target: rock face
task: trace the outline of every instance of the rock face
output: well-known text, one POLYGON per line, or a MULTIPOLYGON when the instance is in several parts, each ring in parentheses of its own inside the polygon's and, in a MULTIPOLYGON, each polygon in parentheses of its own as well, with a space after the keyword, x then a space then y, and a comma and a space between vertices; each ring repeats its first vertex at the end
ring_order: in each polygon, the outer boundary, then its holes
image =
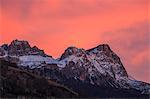
POLYGON ((22 41, 14 40, 14 42, 13 40, 9 46, 9 50, 8 48, 9 52, 8 54, 13 55, 17 55, 15 56, 20 55, 25 55, 29 53, 27 52, 29 52, 31 48, 28 42, 26 41, 22 41))
MULTIPOLYGON (((108 45, 104 44, 103 44, 89 50, 79 49, 74 47, 70 47, 66 49, 64 53, 62 55, 60 59, 61 61, 65 60, 66 62, 66 66, 62 69, 65 71, 69 74, 70 74, 69 76, 74 76, 78 78, 83 78, 87 76, 88 77, 97 77, 101 75, 108 75, 113 78, 113 79, 118 80, 126 78, 128 78, 128 75, 124 67, 121 62, 119 57, 112 51, 108 45), (68 71, 72 71, 69 73, 68 72, 68 71), (73 74, 75 74, 76 75, 70 75, 73 74), (77 76, 78 74, 78 77, 77 76), (80 77, 81 76, 83 77, 80 77)), ((93 82, 92 80, 91 82, 93 82)), ((99 80, 98 82, 100 82, 99 80)))
MULTIPOLYGON (((36 55, 47 56, 44 52, 44 51, 37 48, 36 46, 32 47, 31 47, 27 41, 24 41, 14 40, 10 43, 12 44, 7 45, 7 44, 2 45, 0 49, 0 50, 4 50, 8 52, 1 55, 2 56, 6 54, 10 55, 11 56, 16 56, 31 55, 36 55)), ((0 51, 1 53, 3 52, 1 51, 0 51)))
POLYGON ((62 55, 60 59, 61 60, 62 60, 68 57, 68 56, 75 55, 78 57, 86 52, 85 51, 84 49, 79 49, 75 47, 68 47, 62 55))
POLYGON ((32 72, 33 72, 46 78, 52 80, 69 87, 70 88, 74 91, 76 91, 80 96, 87 97, 138 97, 138 96, 142 97, 146 95, 150 94, 150 84, 132 79, 130 77, 124 67, 120 59, 111 49, 108 44, 103 44, 88 50, 86 50, 74 47, 68 47, 64 52, 61 57, 57 59, 53 59, 52 57, 48 57, 44 52, 35 46, 31 47, 27 41, 21 41, 15 40, 9 45, 5 44, 0 47, 0 56, 6 60, 10 61, 14 60, 18 59, 16 62, 14 61, 13 62, 17 63, 19 67, 30 70, 31 68, 32 72), (111 89, 113 92, 109 93, 111 89))

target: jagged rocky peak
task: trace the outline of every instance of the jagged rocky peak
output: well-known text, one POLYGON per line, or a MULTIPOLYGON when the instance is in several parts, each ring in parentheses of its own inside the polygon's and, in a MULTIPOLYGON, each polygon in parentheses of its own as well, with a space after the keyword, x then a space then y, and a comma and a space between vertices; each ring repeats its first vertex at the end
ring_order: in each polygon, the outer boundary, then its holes
POLYGON ((67 57, 71 55, 74 55, 78 57, 85 53, 86 51, 83 49, 82 49, 75 47, 71 46, 73 47, 68 47, 62 55, 60 59, 61 60, 62 60, 67 57))
POLYGON ((0 47, 0 53, 1 51, 0 55, 3 56, 7 53, 9 55, 15 56, 14 55, 16 56, 29 55, 34 55, 49 56, 45 54, 43 50, 40 49, 36 46, 31 47, 29 43, 27 42, 29 41, 21 40, 15 39, 17 40, 13 40, 10 44, 5 44, 0 47))
POLYGON ((100 44, 102 45, 98 45, 98 46, 88 50, 86 51, 89 52, 91 54, 96 56, 96 60, 99 61, 103 62, 107 62, 111 64, 115 64, 111 67, 113 71, 118 72, 116 73, 123 77, 124 75, 124 77, 128 77, 128 75, 121 61, 121 60, 117 54, 113 52, 108 44, 100 44))
POLYGON ((118 55, 113 52, 108 44, 101 44, 99 45, 98 46, 91 49, 87 50, 87 52, 94 54, 98 57, 101 57, 101 55, 104 55, 110 58, 112 58, 115 63, 117 63, 121 64, 121 62, 120 58, 117 56, 118 55))
POLYGON ((102 51, 111 51, 110 46, 107 44, 100 44, 102 45, 98 45, 97 48, 96 46, 97 50, 102 51))
POLYGON ((30 46, 28 42, 29 41, 15 39, 16 40, 14 40, 10 43, 16 45, 24 44, 30 46))
POLYGON ((28 42, 23 40, 19 40, 15 39, 17 40, 13 40, 9 46, 11 48, 16 48, 17 50, 21 50, 30 49, 31 48, 28 42))
POLYGON ((34 50, 38 50, 40 49, 36 46, 33 46, 32 49, 34 50))
POLYGON ((106 52, 107 52, 111 53, 112 51, 109 45, 107 44, 101 44, 93 48, 86 50, 89 52, 97 53, 98 52, 103 52, 101 51, 106 52))
POLYGON ((18 55, 16 56, 20 55, 23 55, 28 53, 28 50, 29 52, 31 48, 28 42, 27 41, 23 41, 19 40, 15 39, 17 40, 14 40, 10 43, 9 48, 9 54, 12 55, 18 55))
MULTIPOLYGON (((39 49, 37 46, 33 46, 31 49, 31 52, 29 52, 36 55, 37 54, 44 56, 42 55, 47 56, 49 56, 45 54, 44 50, 39 49)), ((51 55, 51 57, 52 57, 52 56, 51 55)))

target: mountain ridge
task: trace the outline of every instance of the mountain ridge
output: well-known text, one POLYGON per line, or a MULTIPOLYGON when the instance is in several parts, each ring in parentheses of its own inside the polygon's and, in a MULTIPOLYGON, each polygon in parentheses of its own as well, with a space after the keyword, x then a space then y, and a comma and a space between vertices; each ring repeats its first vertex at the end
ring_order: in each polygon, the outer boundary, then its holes
MULTIPOLYGON (((18 66, 25 69, 31 69, 38 74, 48 79, 51 79, 55 81, 70 87, 71 88, 75 91, 78 91, 80 94, 83 91, 90 86, 98 86, 98 88, 111 88, 115 90, 118 89, 131 91, 133 89, 138 91, 142 94, 150 94, 150 84, 132 79, 129 76, 121 61, 121 60, 117 54, 113 52, 108 44, 102 44, 90 49, 86 50, 81 48, 73 47, 68 47, 61 56, 60 58, 56 59, 55 59, 51 56, 47 55, 42 49, 42 52, 39 48, 35 47, 31 47, 27 41, 23 41, 15 40, 9 45, 5 44, 0 47, 0 57, 5 59, 5 60, 17 63, 18 66), (78 86, 78 90, 74 87, 81 84, 86 84, 85 89, 78 86), (75 82, 77 83, 72 83, 75 82)), ((98 89, 92 88, 97 92, 98 89)), ((93 93, 90 91, 86 92, 89 93, 93 93)), ((91 95, 94 96, 94 93, 91 95)))

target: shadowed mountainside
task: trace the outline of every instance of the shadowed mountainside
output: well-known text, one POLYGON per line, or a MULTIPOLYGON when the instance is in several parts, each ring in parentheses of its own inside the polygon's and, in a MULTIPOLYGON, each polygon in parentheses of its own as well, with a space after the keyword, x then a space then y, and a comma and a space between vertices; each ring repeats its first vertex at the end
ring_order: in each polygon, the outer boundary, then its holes
POLYGON ((13 97, 22 96, 45 97, 62 97, 60 98, 67 97, 77 97, 78 94, 69 89, 68 88, 61 85, 55 82, 50 80, 46 80, 46 79, 38 75, 36 75, 32 73, 21 69, 17 67, 18 66, 14 63, 11 63, 2 59, 0 59, 1 67, 1 77, 0 75, 1 83, 1 90, 0 88, 1 93, 1 97, 13 97))

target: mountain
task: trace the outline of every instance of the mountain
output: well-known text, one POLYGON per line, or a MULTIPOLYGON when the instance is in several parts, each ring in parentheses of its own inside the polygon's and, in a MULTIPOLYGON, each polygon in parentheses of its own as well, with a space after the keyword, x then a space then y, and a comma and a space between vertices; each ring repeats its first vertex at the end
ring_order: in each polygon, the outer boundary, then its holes
POLYGON ((78 93, 79 97, 120 97, 118 98, 127 97, 148 97, 150 94, 150 84, 140 81, 131 78, 131 77, 127 72, 124 67, 120 59, 111 49, 108 44, 102 44, 98 46, 88 50, 78 48, 74 47, 68 47, 61 56, 60 58, 56 59, 55 59, 51 56, 47 55, 44 51, 36 47, 31 47, 27 41, 23 41, 15 40, 9 44, 5 44, 0 47, 0 57, 5 60, 12 63, 16 63, 18 67, 29 72, 31 72, 37 75, 39 75, 43 77, 48 80, 52 80, 62 85, 66 86, 74 91, 78 93))
POLYGON ((44 52, 44 51, 35 46, 31 47, 27 41, 20 41, 16 39, 17 40, 14 40, 10 43, 12 44, 7 45, 9 44, 5 44, 1 46, 1 55, 4 55, 17 56, 32 55, 33 55, 47 56, 44 52))

